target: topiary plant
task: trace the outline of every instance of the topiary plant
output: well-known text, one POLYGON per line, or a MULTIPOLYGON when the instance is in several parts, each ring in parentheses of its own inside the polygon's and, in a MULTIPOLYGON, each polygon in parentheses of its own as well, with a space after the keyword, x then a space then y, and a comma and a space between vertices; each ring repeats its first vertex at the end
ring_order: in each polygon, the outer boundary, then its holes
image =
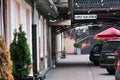
POLYGON ((105 40, 103 39, 97 39, 96 42, 96 44, 101 45, 103 45, 105 40))
POLYGON ((13 69, 14 77, 16 78, 23 77, 27 77, 29 75, 30 71, 31 60, 31 56, 29 46, 27 42, 27 38, 25 37, 26 35, 24 31, 22 29, 22 25, 20 25, 18 33, 17 31, 15 31, 14 36, 14 38, 10 46, 11 57, 13 61, 13 69))
POLYGON ((74 45, 75 48, 80 48, 82 46, 81 42, 75 42, 74 45))
POLYGON ((12 72, 13 66, 12 61, 10 55, 10 53, 7 47, 6 43, 0 34, 0 80, 14 80, 13 75, 12 77, 12 72))

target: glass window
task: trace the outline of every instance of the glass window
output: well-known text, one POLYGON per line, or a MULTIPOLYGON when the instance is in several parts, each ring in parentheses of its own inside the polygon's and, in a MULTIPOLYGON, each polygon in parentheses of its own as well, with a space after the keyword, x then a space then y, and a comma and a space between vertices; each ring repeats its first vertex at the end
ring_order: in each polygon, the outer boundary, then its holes
POLYGON ((94 46, 96 47, 93 47, 92 51, 98 51, 99 50, 99 46, 94 46))
POLYGON ((103 49, 105 51, 113 51, 117 50, 117 49, 120 45, 120 41, 108 41, 108 42, 104 44, 103 49))

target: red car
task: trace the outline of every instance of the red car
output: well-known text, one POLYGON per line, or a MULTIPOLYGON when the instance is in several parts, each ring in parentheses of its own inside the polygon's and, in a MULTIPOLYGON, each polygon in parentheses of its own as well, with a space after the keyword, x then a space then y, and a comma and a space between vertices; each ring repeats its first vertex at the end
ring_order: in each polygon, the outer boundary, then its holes
POLYGON ((120 80, 120 47, 115 51, 114 56, 115 54, 115 65, 116 69, 115 74, 115 80, 120 80))

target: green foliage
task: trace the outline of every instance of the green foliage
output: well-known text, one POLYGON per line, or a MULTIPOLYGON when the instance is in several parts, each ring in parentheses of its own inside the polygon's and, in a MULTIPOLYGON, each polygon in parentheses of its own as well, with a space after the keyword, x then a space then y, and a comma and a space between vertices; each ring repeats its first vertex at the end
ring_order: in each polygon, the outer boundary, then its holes
POLYGON ((27 77, 29 75, 30 71, 31 60, 31 56, 29 46, 27 42, 27 38, 24 36, 26 35, 24 31, 22 29, 22 25, 20 25, 18 33, 15 29, 14 38, 14 40, 12 42, 10 46, 11 57, 13 62, 13 69, 14 77, 27 77))
POLYGON ((97 39, 96 42, 96 44, 102 45, 103 44, 105 40, 101 39, 97 39))
POLYGON ((82 46, 81 42, 75 42, 74 45, 75 48, 80 48, 82 46))

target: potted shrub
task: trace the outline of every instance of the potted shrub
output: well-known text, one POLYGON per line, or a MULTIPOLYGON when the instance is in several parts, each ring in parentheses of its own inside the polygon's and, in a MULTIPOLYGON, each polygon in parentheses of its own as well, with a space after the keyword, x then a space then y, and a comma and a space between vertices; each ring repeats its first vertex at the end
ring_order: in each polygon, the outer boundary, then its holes
POLYGON ((75 48, 81 48, 82 45, 81 42, 75 42, 74 45, 75 48))
POLYGON ((105 41, 104 39, 97 39, 96 42, 96 44, 101 45, 103 45, 105 41))
POLYGON ((12 72, 13 66, 12 61, 10 55, 10 53, 7 47, 6 43, 0 34, 0 80, 14 80, 13 75, 12 77, 12 72))
POLYGON ((82 46, 82 43, 80 42, 76 42, 73 44, 76 49, 76 54, 80 54, 81 53, 77 51, 79 48, 79 51, 82 46))
POLYGON ((13 62, 13 74, 16 80, 33 80, 33 79, 29 77, 30 70, 31 60, 31 55, 28 43, 27 42, 26 34, 25 33, 22 29, 22 25, 20 25, 18 33, 15 29, 14 38, 10 46, 11 58, 13 62))

